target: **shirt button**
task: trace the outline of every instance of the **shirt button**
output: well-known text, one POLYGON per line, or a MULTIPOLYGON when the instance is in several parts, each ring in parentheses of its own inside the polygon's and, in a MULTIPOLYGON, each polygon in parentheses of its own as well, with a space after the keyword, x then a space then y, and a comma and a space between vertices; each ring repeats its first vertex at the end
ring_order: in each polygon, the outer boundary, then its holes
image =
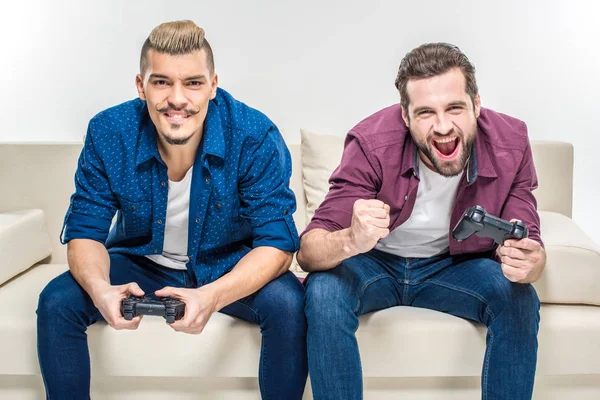
POLYGON ((205 179, 206 183, 209 183, 210 181, 210 177, 208 177, 205 179))
POLYGON ((215 206, 219 209, 221 208, 221 204, 219 203, 215 206))
POLYGON ((166 185, 166 181, 165 183, 164 181, 160 183, 162 187, 165 187, 166 185))
POLYGON ((288 215, 288 210, 284 210, 284 214, 283 212, 284 215, 288 215))
POLYGON ((404 199, 406 201, 408 198, 407 194, 404 199))
POLYGON ((130 208, 133 212, 134 210, 135 212, 136 208, 135 206, 131 206, 130 208))
POLYGON ((200 221, 200 218, 196 218, 195 221, 197 223, 201 222, 200 221))
POLYGON ((413 171, 413 175, 416 176, 416 171, 413 171))
POLYGON ((158 250, 156 249, 155 248, 153 252, 156 254, 158 253, 158 250))
POLYGON ((158 220, 157 222, 158 224, 162 224, 162 220, 158 220))

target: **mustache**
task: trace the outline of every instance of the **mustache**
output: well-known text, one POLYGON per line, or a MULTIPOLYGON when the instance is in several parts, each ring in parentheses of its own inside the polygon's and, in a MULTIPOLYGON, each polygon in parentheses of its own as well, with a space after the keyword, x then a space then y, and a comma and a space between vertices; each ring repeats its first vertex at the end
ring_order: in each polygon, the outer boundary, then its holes
POLYGON ((453 128, 444 134, 435 131, 428 135, 427 140, 430 143, 432 139, 437 138, 444 138, 450 136, 456 136, 460 137, 461 141, 464 139, 464 134, 453 127, 453 128))
POLYGON ((185 111, 187 114, 192 116, 197 114, 200 112, 200 108, 197 107, 195 108, 177 107, 170 103, 166 103, 168 104, 163 107, 159 107, 159 105, 155 106, 155 110, 160 113, 166 113, 170 111, 185 111))

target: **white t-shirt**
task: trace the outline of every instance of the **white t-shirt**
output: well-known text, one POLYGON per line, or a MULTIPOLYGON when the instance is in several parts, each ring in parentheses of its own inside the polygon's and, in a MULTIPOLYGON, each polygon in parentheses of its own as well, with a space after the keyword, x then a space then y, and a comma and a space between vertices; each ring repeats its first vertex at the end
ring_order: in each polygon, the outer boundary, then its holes
POLYGON ((189 260, 187 253, 188 249, 188 231, 189 211, 190 195, 192 171, 193 167, 188 170, 185 176, 181 181, 177 182, 169 180, 168 199, 166 216, 164 241, 162 254, 156 255, 145 256, 160 265, 173 269, 186 270, 186 264, 189 260))
POLYGON ((419 157, 419 181, 417 196, 414 208, 409 218, 386 237, 378 242, 375 248, 381 251, 405 257, 418 258, 428 258, 446 252, 449 247, 449 228, 451 215, 459 184, 463 174, 448 178, 437 173, 428 168, 419 157))

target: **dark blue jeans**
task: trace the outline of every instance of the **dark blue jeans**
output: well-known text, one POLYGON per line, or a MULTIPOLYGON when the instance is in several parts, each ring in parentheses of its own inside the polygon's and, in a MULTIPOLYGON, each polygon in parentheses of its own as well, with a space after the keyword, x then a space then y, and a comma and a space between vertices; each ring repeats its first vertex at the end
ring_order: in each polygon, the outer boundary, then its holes
MULTIPOLYGON (((304 290, 297 278, 290 271, 269 283, 259 291, 224 308, 220 312, 260 325, 262 342, 259 372, 259 385, 263 399, 301 399, 307 378, 306 335, 306 320, 304 314, 304 290)), ((84 399, 90 397, 90 364, 86 330, 88 326, 103 319, 87 293, 80 287, 68 271, 51 281, 41 293, 37 310, 38 356, 48 399, 84 399)), ((165 286, 180 287, 193 287, 194 278, 187 272, 162 267, 145 258, 111 254, 110 280, 114 286, 136 281, 147 295, 165 286)))
POLYGON ((374 250, 348 259, 332 270, 310 274, 306 282, 306 303, 305 308, 308 324, 308 355, 311 383, 315 400, 329 399, 340 400, 362 399, 362 373, 358 346, 355 333, 359 325, 359 315, 399 305, 432 309, 483 323, 487 326, 487 347, 483 363, 481 385, 483 399, 508 399, 513 400, 530 399, 532 395, 537 355, 537 338, 540 302, 532 285, 512 283, 504 277, 499 263, 491 259, 474 256, 452 257, 447 254, 426 259, 404 258, 374 250))

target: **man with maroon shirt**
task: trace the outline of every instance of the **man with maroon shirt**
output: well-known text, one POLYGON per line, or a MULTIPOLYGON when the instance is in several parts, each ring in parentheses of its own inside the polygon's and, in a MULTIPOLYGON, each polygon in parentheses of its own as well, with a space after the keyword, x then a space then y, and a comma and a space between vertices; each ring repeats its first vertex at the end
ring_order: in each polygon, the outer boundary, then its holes
POLYGON ((532 395, 537 355, 537 336, 539 321, 539 300, 531 283, 539 278, 544 268, 546 256, 540 236, 539 219, 532 190, 538 185, 525 123, 519 120, 481 107, 473 65, 457 47, 443 43, 424 44, 408 53, 401 62, 396 82, 402 102, 379 111, 358 124, 347 135, 341 164, 332 175, 330 191, 302 236, 298 262, 308 273, 305 311, 307 316, 309 370, 315 399, 362 399, 362 375, 359 352, 355 334, 362 314, 398 305, 424 307, 484 323, 488 328, 487 343, 481 382, 483 399, 530 399, 532 395), (481 205, 491 214, 508 220, 519 219, 529 227, 529 238, 505 241, 502 246, 495 246, 493 240, 473 236, 461 243, 452 239, 451 231, 467 207, 481 205))

